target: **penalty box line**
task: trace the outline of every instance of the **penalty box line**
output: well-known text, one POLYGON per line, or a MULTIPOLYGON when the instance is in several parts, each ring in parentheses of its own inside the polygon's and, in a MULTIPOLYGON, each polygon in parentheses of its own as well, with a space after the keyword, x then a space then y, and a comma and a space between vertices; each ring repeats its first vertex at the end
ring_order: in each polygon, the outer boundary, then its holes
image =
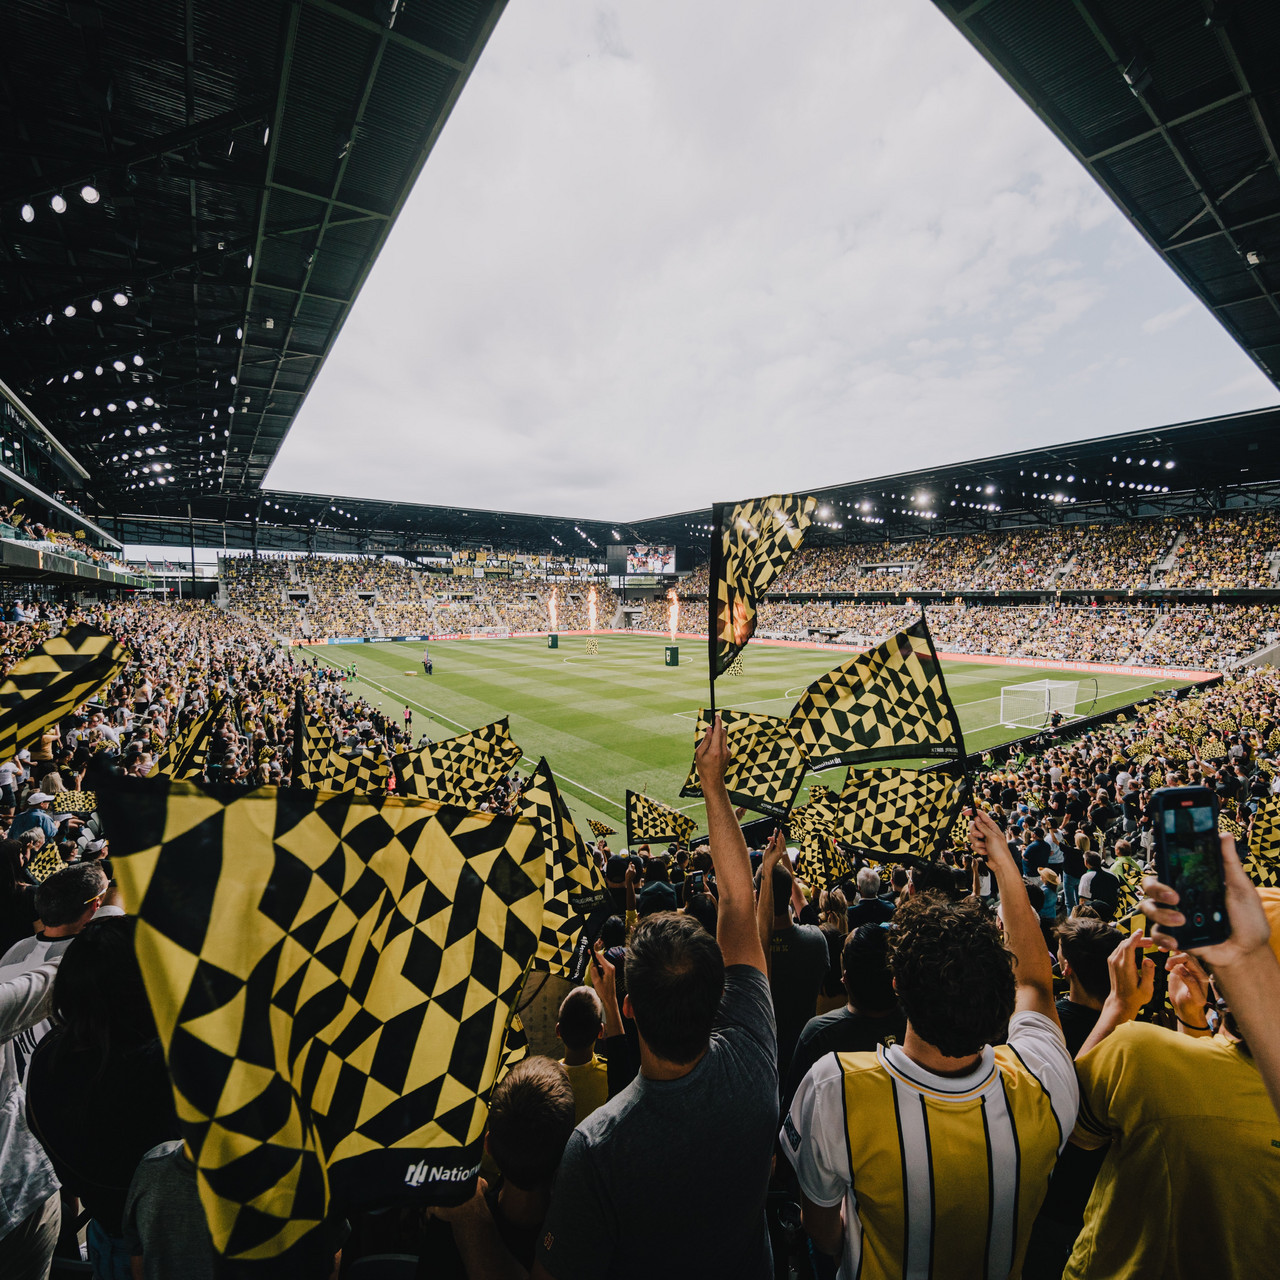
MULTIPOLYGON (((418 702, 363 675, 357 675, 357 681, 362 682, 399 701, 403 697, 404 704, 416 709, 432 719, 446 724, 465 732, 469 731, 469 727, 429 708, 418 702)), ((553 776, 570 785, 605 802, 625 815, 625 805, 618 802, 551 768, 553 776)), ((517 762, 517 767, 524 766, 531 773, 536 769, 536 765, 531 764, 523 758, 517 762)))

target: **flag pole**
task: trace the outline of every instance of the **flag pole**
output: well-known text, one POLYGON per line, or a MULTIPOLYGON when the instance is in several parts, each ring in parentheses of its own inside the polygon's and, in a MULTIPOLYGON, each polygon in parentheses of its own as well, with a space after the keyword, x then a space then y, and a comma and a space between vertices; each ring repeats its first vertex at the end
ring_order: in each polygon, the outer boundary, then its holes
POLYGON ((718 648, 718 620, 719 584, 723 574, 723 544, 721 524, 725 505, 717 503, 712 505, 712 521, 707 600, 710 716, 714 719, 716 709, 715 694, 715 685, 718 648))

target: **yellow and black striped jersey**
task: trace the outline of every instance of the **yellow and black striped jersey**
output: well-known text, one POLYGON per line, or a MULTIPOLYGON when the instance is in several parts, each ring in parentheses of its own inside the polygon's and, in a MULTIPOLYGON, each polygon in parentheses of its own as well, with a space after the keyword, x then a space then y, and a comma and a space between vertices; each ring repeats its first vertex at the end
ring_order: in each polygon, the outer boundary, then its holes
POLYGON ((815 1064, 798 1088, 781 1134, 782 1147, 795 1166, 803 1193, 818 1206, 844 1205, 846 1227, 841 1280, 884 1280, 899 1277, 935 1280, 1000 1280, 1019 1275, 1031 1227, 1047 1188, 1049 1175, 1076 1119, 1078 1096, 1074 1067, 1059 1026, 1042 1014, 1026 1012, 1011 1018, 1007 1045, 984 1049, 977 1069, 961 1077, 939 1076, 920 1067, 898 1045, 882 1046, 874 1053, 830 1054, 815 1064))

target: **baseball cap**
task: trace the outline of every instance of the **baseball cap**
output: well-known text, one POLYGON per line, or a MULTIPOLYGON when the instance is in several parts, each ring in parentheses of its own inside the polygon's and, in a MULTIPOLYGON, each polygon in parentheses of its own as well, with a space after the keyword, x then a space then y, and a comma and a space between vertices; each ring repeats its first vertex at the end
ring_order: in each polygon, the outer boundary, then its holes
POLYGON ((44 802, 51 802, 54 797, 50 794, 41 791, 37 791, 30 794, 27 800, 28 806, 34 806, 44 802))

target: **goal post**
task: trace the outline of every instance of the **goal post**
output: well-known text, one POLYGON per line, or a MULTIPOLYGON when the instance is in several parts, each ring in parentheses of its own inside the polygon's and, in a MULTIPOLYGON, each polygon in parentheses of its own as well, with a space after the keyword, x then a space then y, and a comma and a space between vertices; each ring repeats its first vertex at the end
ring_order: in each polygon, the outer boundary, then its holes
POLYGON ((1000 723, 1007 727, 1039 728, 1047 725, 1053 713, 1058 711, 1067 719, 1079 718, 1076 713, 1078 681, 1042 680, 1002 687, 1000 697, 1000 723))

